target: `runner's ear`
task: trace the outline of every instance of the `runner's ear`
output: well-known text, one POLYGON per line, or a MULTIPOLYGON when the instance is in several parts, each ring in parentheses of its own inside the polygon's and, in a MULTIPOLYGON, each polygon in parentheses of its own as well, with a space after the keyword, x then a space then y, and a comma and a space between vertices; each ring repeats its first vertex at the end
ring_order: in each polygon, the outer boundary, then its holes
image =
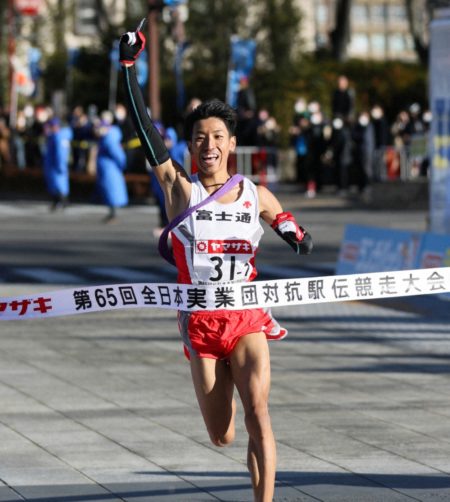
POLYGON ((236 136, 231 136, 230 141, 230 149, 229 147, 230 152, 234 152, 236 148, 237 140, 236 141, 236 136))

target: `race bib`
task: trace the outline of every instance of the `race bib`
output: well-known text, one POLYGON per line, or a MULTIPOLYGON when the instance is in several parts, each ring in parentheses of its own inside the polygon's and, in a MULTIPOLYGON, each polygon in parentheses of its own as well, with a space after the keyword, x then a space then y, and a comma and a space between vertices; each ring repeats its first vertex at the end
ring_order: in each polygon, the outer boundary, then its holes
POLYGON ((193 264, 196 272, 198 282, 204 284, 209 284, 247 281, 251 274, 252 268, 250 261, 253 256, 253 251, 251 243, 246 240, 231 239, 227 240, 206 240, 196 240, 195 244, 193 264))

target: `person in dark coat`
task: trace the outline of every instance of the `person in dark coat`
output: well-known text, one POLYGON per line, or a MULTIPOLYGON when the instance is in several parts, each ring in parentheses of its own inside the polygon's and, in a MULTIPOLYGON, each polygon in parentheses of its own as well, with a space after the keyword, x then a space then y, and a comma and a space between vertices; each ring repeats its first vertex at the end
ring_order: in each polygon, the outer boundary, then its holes
POLYGON ((352 154, 351 150, 352 146, 351 132, 349 128, 340 117, 336 117, 332 123, 332 132, 330 140, 330 145, 332 153, 335 176, 335 181, 339 195, 347 195, 347 191, 349 187, 349 171, 352 160, 352 154))
POLYGON ((257 107, 255 95, 253 90, 249 83, 249 78, 245 76, 240 79, 240 88, 237 95, 237 107, 238 121, 236 133, 240 146, 253 146, 257 144, 257 107))
POLYGON ((354 125, 352 130, 353 150, 353 162, 355 170, 356 180, 360 193, 364 192, 374 180, 373 165, 373 158, 375 146, 375 136, 373 124, 371 122, 369 112, 362 112, 359 116, 357 121, 354 125))
POLYGON ((46 136, 43 167, 44 165, 44 176, 47 188, 52 200, 51 210, 55 210, 58 208, 64 208, 67 204, 69 192, 69 163, 71 147, 72 131, 70 127, 66 126, 62 127, 59 118, 53 118, 45 126, 46 136))
POLYGON ((122 136, 121 129, 117 126, 112 124, 112 119, 107 119, 103 118, 96 128, 96 133, 98 137, 97 172, 97 187, 103 202, 109 207, 109 213, 104 220, 105 223, 111 223, 115 221, 117 216, 117 208, 128 205, 128 196, 126 184, 123 172, 126 166, 126 156, 121 144, 122 136))
POLYGON ((333 117, 340 117, 346 124, 352 121, 354 112, 355 100, 354 91, 350 86, 348 78, 344 75, 339 75, 337 83, 337 88, 333 91, 332 98, 332 113, 333 117))

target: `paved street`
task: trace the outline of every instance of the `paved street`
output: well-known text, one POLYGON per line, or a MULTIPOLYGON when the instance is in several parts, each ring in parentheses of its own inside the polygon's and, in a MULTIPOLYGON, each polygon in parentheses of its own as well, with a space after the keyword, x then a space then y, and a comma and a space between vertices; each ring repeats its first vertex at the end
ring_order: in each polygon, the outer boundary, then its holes
MULTIPOLYGON (((222 450, 210 445, 197 407, 177 329, 175 312, 158 310, 122 310, 43 320, 0 323, 0 502, 153 501, 252 501, 250 483, 245 466, 246 446, 242 409, 238 409, 238 427, 236 443, 222 450)), ((290 330, 285 341, 271 343, 272 369, 271 414, 278 445, 276 501, 379 502, 450 500, 450 322, 447 310, 430 297, 415 302, 379 303, 355 302, 274 309, 277 319, 290 330)), ((154 208, 146 206, 127 207, 117 225, 102 225, 103 207, 70 206, 65 213, 50 214, 45 203, 25 201, 15 202, 0 202, 0 297, 53 290, 72 284, 110 283, 127 281, 174 279, 174 273, 156 256, 152 229, 158 219, 154 208)), ((423 211, 374 211, 327 195, 312 201, 284 192, 282 201, 312 233, 316 247, 313 256, 299 259, 268 229, 258 255, 262 277, 332 274, 345 224, 352 222, 395 228, 425 230, 426 216, 423 211)))

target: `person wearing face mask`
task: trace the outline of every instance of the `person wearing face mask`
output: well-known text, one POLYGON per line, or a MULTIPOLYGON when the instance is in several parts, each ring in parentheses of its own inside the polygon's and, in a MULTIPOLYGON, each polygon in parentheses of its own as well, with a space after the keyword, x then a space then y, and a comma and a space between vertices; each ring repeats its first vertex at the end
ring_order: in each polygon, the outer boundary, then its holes
POLYGON ((334 175, 334 179, 339 196, 347 196, 350 183, 350 170, 352 162, 352 146, 351 129, 339 115, 332 120, 332 129, 331 136, 329 140, 329 148, 331 152, 334 175))
POLYGON ((389 125, 383 109, 381 105, 375 104, 372 108, 370 113, 372 126, 374 131, 374 141, 373 164, 372 170, 373 176, 373 181, 379 181, 381 178, 381 172, 384 171, 384 163, 388 147, 392 141, 390 134, 389 125))
POLYGON ((122 103, 117 103, 114 110, 114 124, 120 128, 122 135, 122 143, 126 156, 126 172, 145 173, 145 160, 140 147, 140 142, 137 136, 131 119, 128 114, 126 106, 122 103))
POLYGON ((360 193, 367 191, 368 187, 373 181, 374 177, 373 172, 373 157, 375 145, 375 137, 373 125, 372 125, 369 112, 364 111, 360 113, 352 131, 353 149, 353 163, 356 181, 360 193))

